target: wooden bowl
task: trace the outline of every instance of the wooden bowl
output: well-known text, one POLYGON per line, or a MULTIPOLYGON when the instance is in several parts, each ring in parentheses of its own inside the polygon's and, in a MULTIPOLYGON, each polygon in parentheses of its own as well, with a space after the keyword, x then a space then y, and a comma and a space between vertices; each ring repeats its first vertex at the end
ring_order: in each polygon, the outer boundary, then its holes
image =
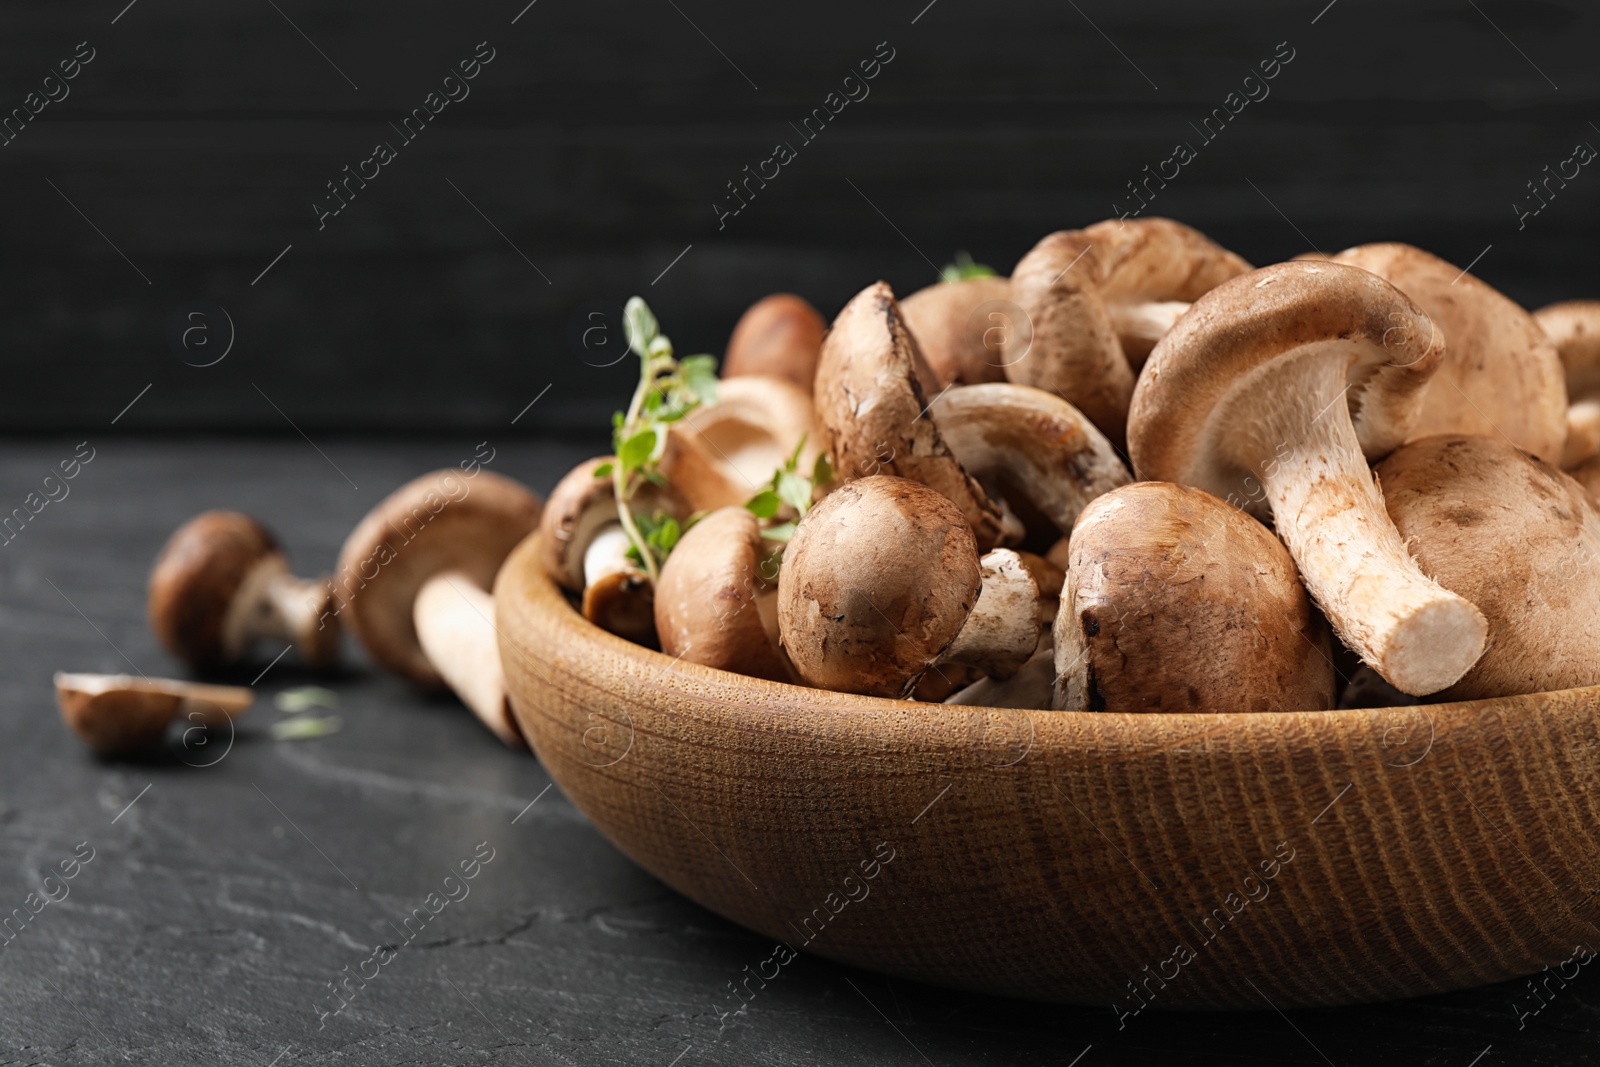
POLYGON ((990 993, 1117 1008, 1283 1008, 1383 1000, 1503 981, 1571 958, 1577 944, 1600 944, 1591 891, 1599 879, 1600 687, 1438 706, 1313 713, 1184 715, 1016 711, 898 702, 775 684, 688 664, 623 641, 588 624, 538 568, 532 537, 507 560, 495 587, 505 677, 522 730, 555 782, 620 849, 663 881, 709 909, 792 947, 897 976, 990 993))

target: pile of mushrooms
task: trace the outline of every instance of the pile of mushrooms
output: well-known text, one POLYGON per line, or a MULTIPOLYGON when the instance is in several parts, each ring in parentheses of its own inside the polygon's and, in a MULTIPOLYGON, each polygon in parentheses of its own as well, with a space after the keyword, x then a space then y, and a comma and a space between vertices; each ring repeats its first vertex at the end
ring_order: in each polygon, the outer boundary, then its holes
MULTIPOLYGON (((570 470, 545 502, 521 484, 468 463, 417 477, 379 502, 351 533, 329 578, 295 578, 276 539, 253 517, 208 511, 173 533, 149 580, 149 622, 162 643, 192 670, 211 675, 253 671, 280 644, 314 672, 337 665, 341 629, 353 633, 376 663, 418 686, 450 689, 506 745, 524 747, 503 683, 492 590, 496 572, 518 542, 537 535, 537 561, 592 625, 698 669, 900 700, 1099 713, 1287 712, 1506 696, 1600 683, 1600 300, 1567 300, 1531 313, 1472 274, 1410 245, 1382 242, 1255 267, 1197 230, 1168 219, 1109 220, 1047 234, 1005 276, 967 262, 901 301, 883 280, 863 287, 829 323, 792 293, 759 299, 735 325, 716 382, 706 356, 679 361, 642 301, 630 302, 629 334, 642 377, 613 449, 570 470)), ((206 727, 229 724, 251 704, 252 689, 164 679, 60 673, 57 699, 67 724, 99 753, 113 755, 158 745, 179 716, 206 727)))
POLYGON ((1600 598, 1600 468, 1600 301, 1570 301, 1530 313, 1474 275, 1412 246, 1388 242, 1257 267, 1181 222, 1153 218, 1103 221, 1046 235, 1006 274, 955 271, 902 299, 882 280, 859 290, 826 327, 808 302, 784 293, 760 300, 742 317, 725 351, 725 396, 696 413, 664 448, 661 474, 634 503, 685 528, 651 579, 594 459, 572 472, 553 495, 540 535, 546 568, 593 623, 689 663, 826 689, 887 697, 1038 709, 1141 713, 1317 711, 1382 703, 1481 698, 1600 683, 1600 629, 1588 620, 1600 598), (823 458, 829 476, 773 517, 753 493, 796 450, 823 458))

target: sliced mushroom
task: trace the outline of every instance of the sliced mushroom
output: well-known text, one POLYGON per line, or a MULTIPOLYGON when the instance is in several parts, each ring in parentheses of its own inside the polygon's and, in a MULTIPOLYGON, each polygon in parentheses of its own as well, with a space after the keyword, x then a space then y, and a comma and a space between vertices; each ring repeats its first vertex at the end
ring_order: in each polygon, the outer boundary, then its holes
POLYGON ((776 570, 763 574, 763 563, 770 558, 757 518, 743 507, 723 508, 700 519, 684 534, 662 568, 654 600, 655 625, 664 654, 703 665, 776 681, 789 681, 792 677, 778 639, 776 570))
POLYGON ((810 395, 825 327, 823 319, 806 300, 791 294, 781 293, 767 296, 749 307, 738 321, 727 345, 722 367, 723 383, 747 375, 777 377, 788 381, 810 395))
POLYGON ((325 583, 294 577, 275 538, 257 520, 238 512, 217 510, 198 514, 174 532, 156 560, 148 585, 148 615, 151 628, 166 647, 185 662, 199 670, 214 670, 240 663, 258 640, 270 638, 293 643, 310 668, 330 668, 338 658, 340 632, 331 589, 325 583))
POLYGON ((1567 434, 1561 461, 1562 468, 1571 469, 1600 453, 1600 300, 1574 300, 1550 305, 1534 313, 1534 317, 1555 347, 1562 364, 1569 406, 1567 412, 1567 434))
POLYGON ((1009 298, 1010 288, 1008 279, 992 276, 980 276, 951 281, 941 281, 911 294, 899 303, 905 322, 932 371, 938 388, 959 384, 1006 381, 1002 349, 1007 336, 1021 325, 1021 317, 1009 298))
POLYGON ((1069 533, 1080 512, 1091 500, 1131 480, 1126 467, 1102 432, 1070 403, 1040 389, 1008 383, 993 383, 954 388, 942 394, 930 408, 938 431, 965 472, 977 480, 990 498, 1010 506, 1015 513, 1038 514, 1052 524, 1049 541, 1069 533))
POLYGON ((1109 220, 1078 231, 1060 231, 1046 236, 1017 264, 1011 279, 1011 295, 1031 328, 1009 340, 1004 360, 1009 381, 1040 387, 1073 403, 1120 449, 1125 439, 1128 406, 1134 385, 1134 371, 1157 333, 1183 310, 1173 305, 1191 302, 1215 286, 1250 269, 1247 263, 1198 232, 1166 218, 1109 220))
POLYGON ((1067 584, 1053 631, 1056 675, 1055 708, 1095 711, 1193 713, 1323 710, 1334 706, 1335 678, 1326 623, 1309 601, 1288 551, 1259 521, 1206 492, 1163 482, 1139 482, 1108 493, 1087 506, 1072 533, 1067 584))
POLYGON ((806 470, 820 450, 810 394, 782 378, 752 375, 719 382, 716 402, 697 408, 671 429, 661 465, 664 475, 684 493, 697 511, 741 505, 770 481, 774 472, 799 448, 806 470))
POLYGON ((1513 444, 1553 463, 1560 460, 1566 433, 1567 401, 1560 358, 1542 329, 1522 307, 1471 274, 1420 249, 1399 242, 1358 246, 1339 253, 1332 261, 1366 269, 1391 282, 1428 315, 1448 345, 1444 362, 1426 391, 1421 413, 1409 433, 1410 441, 1439 433, 1468 433, 1484 436, 1503 436, 1513 444))
POLYGON ((1036 582, 1015 552, 999 549, 980 560, 972 533, 953 502, 918 482, 881 475, 846 483, 825 497, 800 522, 784 554, 780 573, 778 612, 782 643, 802 680, 832 690, 901 698, 913 691, 924 674, 944 662, 967 664, 999 678, 1011 675, 1035 652, 1039 638, 1036 582))
POLYGON ((1441 339, 1427 315, 1392 285, 1368 271, 1335 263, 1296 261, 1267 267, 1224 283, 1201 298, 1156 347, 1141 377, 1130 412, 1130 448, 1137 475, 1202 488, 1274 521, 1309 591, 1346 645, 1400 690, 1417 696, 1442 690, 1464 675, 1483 651, 1487 624, 1477 607, 1429 579, 1412 559, 1386 513, 1367 461, 1387 454, 1407 437, 1420 412, 1427 383, 1445 358, 1441 339))
POLYGON ((507 745, 524 746, 505 694, 490 588, 502 561, 539 523, 541 506, 537 495, 511 479, 481 469, 469 479, 450 468, 426 474, 400 487, 378 504, 348 536, 339 556, 339 579, 347 583, 343 608, 349 612, 349 624, 374 661, 423 687, 446 685, 507 745))
MULTIPOLYGON (((605 630, 641 644, 653 646, 657 643, 654 620, 654 590, 645 571, 627 556, 631 543, 620 521, 612 479, 596 473, 614 462, 614 457, 597 457, 578 465, 561 480, 551 494, 540 521, 541 539, 539 548, 544 571, 563 588, 582 597, 584 616, 605 630)), ((693 509, 673 483, 662 484, 646 481, 638 485, 630 508, 635 515, 670 517, 683 523, 693 509)))
POLYGON ((1531 457, 1497 438, 1442 434, 1406 445, 1378 465, 1389 514, 1423 569, 1445 587, 1471 599, 1488 618, 1490 645, 1471 670, 1437 697, 1447 700, 1471 700, 1600 684, 1600 509, 1578 483, 1552 466, 1531 457))
POLYGON ((243 714, 253 704, 254 694, 250 688, 189 683, 177 680, 101 674, 57 672, 54 677, 58 707, 69 728, 94 751, 103 755, 129 754, 149 748, 161 741, 172 721, 180 715, 198 726, 218 727, 243 714))
POLYGON ((890 286, 880 281, 863 290, 843 308, 825 339, 816 380, 815 402, 818 427, 839 477, 844 481, 880 474, 906 478, 922 483, 955 503, 983 551, 1002 541, 1002 511, 954 456, 929 413, 929 398, 919 381, 917 367, 925 364, 904 322, 890 286))

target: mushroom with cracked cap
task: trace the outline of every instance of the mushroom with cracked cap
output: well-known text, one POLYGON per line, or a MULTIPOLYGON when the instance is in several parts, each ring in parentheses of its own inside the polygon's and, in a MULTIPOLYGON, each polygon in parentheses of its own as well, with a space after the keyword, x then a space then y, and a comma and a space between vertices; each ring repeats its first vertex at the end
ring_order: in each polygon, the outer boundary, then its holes
POLYGON ((727 345, 722 366, 722 377, 725 382, 747 375, 777 377, 787 380, 807 394, 811 392, 825 327, 824 321, 815 309, 801 297, 779 292, 763 298, 747 308, 737 323, 727 345))
POLYGON ((493 581, 503 559, 540 523, 540 498, 514 480, 482 469, 468 479, 449 467, 420 476, 394 491, 369 512, 347 538, 339 556, 340 575, 354 575, 357 584, 340 606, 349 613, 349 626, 379 664, 421 686, 447 685, 504 743, 519 748, 525 745, 507 702, 494 622, 493 581))
POLYGON ((1324 710, 1334 706, 1335 678, 1326 623, 1306 594, 1293 561, 1283 544, 1255 518, 1203 491, 1166 482, 1137 482, 1097 498, 1085 509, 1071 535, 1068 576, 1054 628, 1055 708, 1093 711, 1187 713, 1324 710))
POLYGON ((662 653, 691 662, 775 681, 789 681, 792 675, 778 637, 776 569, 763 565, 773 558, 756 516, 744 507, 727 507, 703 517, 687 530, 662 566, 654 597, 654 617, 662 653))
POLYGON ((1200 298, 1154 349, 1133 398, 1129 424, 1130 450, 1138 476, 1192 485, 1270 518, 1300 570, 1303 582, 1343 642, 1398 689, 1417 696, 1442 690, 1464 675, 1483 651, 1487 625, 1477 607, 1428 578, 1409 554, 1388 515, 1368 464, 1402 444, 1419 415, 1427 383, 1445 359, 1441 339, 1427 315, 1394 286, 1364 269, 1333 263, 1297 260, 1258 270, 1225 283, 1200 298))
MULTIPOLYGON (((584 461, 562 478, 550 495, 540 520, 542 569, 561 587, 582 598, 583 615, 601 628, 638 643, 653 645, 657 643, 654 619, 654 589, 642 565, 628 555, 632 542, 622 523, 611 478, 601 473, 615 461, 608 455, 584 461)), ((693 509, 674 484, 643 481, 637 487, 631 507, 635 513, 683 522, 693 509)))
POLYGON ((172 721, 180 715, 206 728, 224 725, 245 712, 255 700, 251 688, 191 683, 177 680, 101 674, 58 672, 54 677, 58 707, 69 728, 92 749, 102 755, 127 754, 147 749, 161 741, 172 721))
POLYGON ((1118 448, 1122 445, 1135 370, 1153 346, 1192 302, 1214 287, 1251 269, 1247 262, 1195 230, 1167 218, 1107 220, 1081 230, 1059 231, 1046 236, 1018 262, 1011 276, 1011 295, 1029 326, 1009 337, 1003 357, 1008 380, 1038 387, 1062 396, 1084 412, 1118 448))
POLYGON ((1549 305, 1534 312, 1534 318, 1554 345, 1562 364, 1568 402, 1566 439, 1560 465, 1568 470, 1600 454, 1600 300, 1572 300, 1549 305))
POLYGON ((1560 460, 1566 435, 1567 403, 1561 360, 1539 324, 1522 307, 1476 277, 1423 250, 1401 243, 1380 243, 1349 248, 1334 256, 1332 262, 1364 268, 1391 282, 1427 314, 1442 336, 1445 360, 1425 392, 1421 410, 1406 439, 1411 440, 1440 433, 1468 433, 1484 436, 1503 436, 1513 444, 1553 463, 1560 460))
POLYGON ((1600 508, 1570 476, 1496 438, 1441 434, 1411 443, 1390 455, 1376 469, 1384 487, 1388 513, 1423 569, 1443 586, 1472 600, 1489 620, 1489 647, 1470 671, 1436 696, 1446 700, 1472 700, 1600 684, 1600 627, 1595 622, 1600 603, 1600 508))
POLYGON ((326 584, 293 576, 275 537, 253 518, 240 512, 216 510, 196 515, 173 533, 156 560, 148 585, 148 618, 153 631, 166 647, 186 663, 200 670, 213 670, 239 663, 258 640, 270 637, 293 643, 310 668, 331 668, 339 653, 339 625, 326 584))
POLYGON ((1020 514, 1041 516, 1065 535, 1085 502, 1128 479, 1127 471, 1106 437, 1073 405, 1041 390, 1009 383, 989 383, 949 388, 927 400, 915 377, 916 343, 900 320, 892 291, 881 281, 858 295, 841 314, 825 344, 817 381, 817 418, 842 480, 879 473, 919 480, 959 505, 982 550, 1021 540, 1026 529, 1020 514))
POLYGON ((969 665, 1000 679, 1012 675, 1035 653, 1040 637, 1037 584, 1018 554, 1005 548, 980 558, 972 532, 954 503, 923 484, 901 478, 879 475, 850 482, 834 490, 802 518, 784 553, 779 578, 778 614, 782 643, 800 677, 810 685, 833 690, 904 699, 928 671, 945 662, 969 665))

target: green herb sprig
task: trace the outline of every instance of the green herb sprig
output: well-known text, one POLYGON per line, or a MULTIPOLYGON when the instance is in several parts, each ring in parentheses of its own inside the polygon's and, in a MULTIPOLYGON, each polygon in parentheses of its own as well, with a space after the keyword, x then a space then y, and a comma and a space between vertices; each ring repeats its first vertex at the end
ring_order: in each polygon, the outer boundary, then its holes
POLYGON ((658 580, 660 567, 683 532, 676 518, 661 513, 651 516, 634 514, 631 504, 638 488, 644 481, 665 484, 659 465, 667 444, 670 426, 702 404, 716 402, 716 360, 707 354, 676 359, 670 339, 661 333, 657 319, 641 297, 630 297, 624 309, 624 328, 630 348, 640 357, 640 377, 627 411, 613 416, 613 445, 615 460, 596 469, 596 477, 611 477, 619 518, 631 544, 630 556, 636 556, 653 585, 658 580))
MULTIPOLYGON (((797 523, 810 509, 816 488, 826 488, 833 480, 834 472, 827 454, 818 455, 809 472, 800 472, 800 457, 806 445, 806 438, 802 437, 794 451, 774 473, 770 482, 747 501, 745 507, 766 525, 762 531, 762 538, 784 545, 793 537, 797 523)), ((776 579, 782 552, 781 547, 762 562, 760 570, 763 577, 770 581, 776 579)))
POLYGON ((990 277, 996 276, 997 272, 990 266, 975 262, 967 252, 961 250, 955 254, 954 261, 945 266, 941 272, 942 282, 951 283, 973 278, 990 277))

